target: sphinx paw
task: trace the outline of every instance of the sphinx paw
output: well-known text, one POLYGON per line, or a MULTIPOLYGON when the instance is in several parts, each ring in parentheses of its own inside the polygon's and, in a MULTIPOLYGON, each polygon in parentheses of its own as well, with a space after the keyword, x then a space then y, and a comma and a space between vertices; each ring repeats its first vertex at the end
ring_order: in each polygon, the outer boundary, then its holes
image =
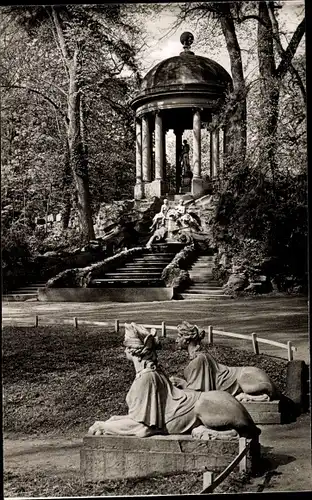
POLYGON ((97 421, 89 428, 88 433, 89 434, 97 436, 105 434, 105 422, 99 421, 97 421))
POLYGON ((236 396, 236 399, 241 402, 265 402, 270 401, 270 399, 269 395, 265 394, 254 395, 246 393, 241 393, 236 396))
POLYGON ((194 439, 209 440, 231 440, 236 438, 240 436, 239 435, 238 432, 234 429, 220 431, 218 430, 208 428, 202 425, 193 429, 191 434, 194 439))

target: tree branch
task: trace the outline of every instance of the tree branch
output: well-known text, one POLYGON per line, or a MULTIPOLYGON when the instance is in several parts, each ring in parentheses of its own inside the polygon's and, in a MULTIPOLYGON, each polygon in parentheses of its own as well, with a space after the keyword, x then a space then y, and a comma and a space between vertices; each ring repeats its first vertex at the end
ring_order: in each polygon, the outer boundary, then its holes
POLYGON ((268 27, 266 23, 258 16, 255 13, 254 15, 250 14, 251 15, 246 15, 234 20, 239 24, 247 20, 251 20, 251 19, 255 20, 259 23, 263 25, 264 27, 268 27))
MULTIPOLYGON (((283 47, 280 39, 278 22, 274 14, 274 2, 270 1, 267 1, 268 12, 272 26, 273 34, 276 45, 277 50, 281 58, 281 62, 287 57, 285 49, 283 47)), ((307 103, 306 91, 298 70, 294 67, 291 61, 289 63, 289 70, 296 80, 299 87, 305 104, 307 103)), ((300 43, 301 37, 298 43, 300 43)), ((303 32, 301 36, 303 36, 303 32)))
POLYGON ((54 25, 58 36, 59 44, 64 60, 66 64, 67 68, 69 68, 70 62, 70 58, 69 53, 67 49, 62 27, 61 27, 59 18, 53 6, 51 8, 54 25))
POLYGON ((292 60, 298 47, 305 32, 305 18, 304 18, 297 27, 289 43, 287 48, 284 52, 282 59, 277 69, 277 77, 282 78, 288 70, 292 60))
MULTIPOLYGON (((66 115, 64 113, 56 103, 50 98, 40 91, 37 90, 27 86, 19 85, 10 85, 9 88, 12 88, 23 89, 39 95, 45 100, 51 104, 60 114, 63 118, 66 118, 66 115)), ((0 87, 4 88, 8 88, 8 86, 0 83, 0 87)))

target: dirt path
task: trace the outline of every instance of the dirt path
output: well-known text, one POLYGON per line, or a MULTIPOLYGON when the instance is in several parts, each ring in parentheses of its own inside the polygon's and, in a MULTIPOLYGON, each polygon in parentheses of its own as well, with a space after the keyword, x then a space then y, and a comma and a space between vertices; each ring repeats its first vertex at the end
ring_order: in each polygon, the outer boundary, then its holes
MULTIPOLYGON (((294 423, 286 425, 277 425, 261 426, 262 432, 260 442, 262 446, 262 454, 271 462, 271 468, 265 475, 253 480, 248 490, 255 492, 290 491, 300 491, 312 489, 310 450, 310 415, 303 415, 294 423)), ((4 471, 18 472, 20 474, 39 470, 46 475, 60 475, 65 476, 69 473, 75 472, 79 475, 80 459, 79 455, 82 439, 75 438, 67 439, 52 438, 54 439, 36 438, 32 439, 27 437, 18 440, 10 439, 4 439, 4 471)))
POLYGON ((4 439, 4 469, 12 471, 18 470, 19 473, 33 471, 39 468, 41 472, 44 470, 49 473, 79 471, 79 455, 82 439, 74 438, 69 439, 61 438, 33 438, 26 437, 18 439, 4 439))
POLYGON ((312 490, 311 443, 310 414, 304 414, 296 422, 285 425, 275 425, 259 426, 262 431, 260 438, 260 442, 262 446, 262 454, 270 461, 272 469, 259 479, 254 481, 253 490, 258 492, 295 491, 312 490))
MULTIPOLYGON (((203 327, 212 325, 217 329, 238 333, 248 334, 255 332, 261 337, 286 343, 289 339, 298 348, 294 358, 303 360, 309 363, 308 314, 307 298, 302 297, 273 297, 269 298, 216 300, 207 301, 183 301, 132 303, 56 303, 30 302, 2 303, 2 325, 10 325, 29 326, 34 324, 35 316, 39 315, 39 324, 48 324, 49 320, 61 320, 73 318, 102 321, 111 321, 117 318, 122 322, 141 322, 158 324, 163 320, 169 325, 176 325, 183 320, 193 322, 203 327)), ((261 344, 260 348, 262 352, 282 357, 287 357, 287 351, 267 345, 261 344)), ((215 337, 216 342, 231 346, 244 348, 245 342, 215 337)), ((246 348, 251 349, 251 344, 246 348)))

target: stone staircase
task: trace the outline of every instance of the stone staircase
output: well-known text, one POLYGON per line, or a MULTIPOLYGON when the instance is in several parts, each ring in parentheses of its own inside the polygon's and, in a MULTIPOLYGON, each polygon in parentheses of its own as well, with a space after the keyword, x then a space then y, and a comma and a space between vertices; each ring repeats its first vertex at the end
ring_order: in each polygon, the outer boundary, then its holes
POLYGON ((230 296, 223 293, 223 289, 216 280, 212 277, 213 259, 213 255, 200 255, 193 265, 189 273, 192 283, 185 291, 180 294, 182 299, 203 300, 215 298, 230 298, 230 296))
POLYGON ((132 261, 124 264, 114 270, 107 272, 100 278, 96 278, 91 282, 91 286, 96 288, 137 287, 165 287, 165 284, 161 277, 163 269, 169 264, 176 254, 183 246, 179 244, 155 244, 152 251, 146 250, 139 257, 134 257, 132 261))
POLYGON ((36 283, 31 283, 27 284, 22 287, 16 289, 3 294, 2 299, 4 301, 11 302, 15 301, 38 300, 38 289, 43 288, 47 282, 38 282, 36 283))

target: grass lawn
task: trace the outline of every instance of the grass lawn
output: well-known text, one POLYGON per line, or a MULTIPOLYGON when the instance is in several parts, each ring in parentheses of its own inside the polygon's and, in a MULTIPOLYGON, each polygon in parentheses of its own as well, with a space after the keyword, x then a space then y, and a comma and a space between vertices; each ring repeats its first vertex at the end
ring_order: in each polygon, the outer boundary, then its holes
MULTIPOLYGON (((203 486, 203 472, 188 472, 177 474, 170 474, 166 476, 160 475, 156 475, 150 478, 116 480, 109 480, 98 483, 83 483, 78 473, 73 473, 65 475, 49 475, 40 472, 19 474, 8 472, 4 472, 5 496, 49 497, 100 496, 108 496, 157 495, 199 494, 203 486)), ((248 476, 241 473, 231 474, 222 484, 215 489, 215 493, 236 493, 248 488, 250 482, 248 476)))
MULTIPOLYGON (((79 328, 54 326, 34 328, 20 327, 3 327, 3 429, 5 437, 13 439, 24 437, 71 437, 82 438, 88 428, 96 420, 104 420, 115 414, 127 414, 125 399, 135 374, 132 364, 126 360, 122 343, 124 334, 106 331, 97 327, 79 328)), ((143 480, 106 481, 97 485, 82 485, 78 471, 60 475, 45 474, 44 470, 28 472, 6 470, 6 496, 43 496, 134 495, 181 493, 198 493, 202 486, 202 473, 198 472, 172 475, 166 479, 162 476, 143 480)), ((214 346, 208 349, 219 362, 231 365, 255 365, 263 368, 283 392, 285 388, 287 361, 220 346, 214 346)), ((187 360, 186 352, 176 351, 174 339, 168 338, 162 340, 163 347, 158 354, 160 364, 168 375, 181 375, 187 360)), ((240 478, 235 477, 222 485, 228 491, 238 491, 246 481, 245 477, 240 478)))

